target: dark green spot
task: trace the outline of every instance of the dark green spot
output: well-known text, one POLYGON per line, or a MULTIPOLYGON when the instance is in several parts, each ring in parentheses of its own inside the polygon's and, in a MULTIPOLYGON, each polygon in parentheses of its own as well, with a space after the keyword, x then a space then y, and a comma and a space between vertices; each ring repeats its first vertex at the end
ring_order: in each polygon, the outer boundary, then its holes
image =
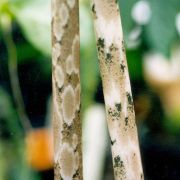
POLYGON ((125 48, 124 41, 122 41, 122 51, 125 52, 125 48))
POLYGON ((115 145, 113 144, 116 143, 116 140, 112 141, 111 139, 111 145, 115 145))
POLYGON ((127 127, 128 123, 128 117, 126 117, 125 120, 125 124, 127 127))
POLYGON ((133 104, 132 95, 131 97, 130 93, 126 93, 128 102, 129 105, 133 105, 133 104))
POLYGON ((104 39, 99 38, 97 42, 98 50, 100 50, 100 49, 105 47, 104 43, 104 39))
POLYGON ((114 160, 114 167, 123 167, 124 165, 123 166, 123 161, 121 159, 119 155, 115 157, 114 160))
POLYGON ((109 53, 107 53, 106 56, 105 60, 107 60, 105 61, 109 63, 112 62, 112 55, 109 53))
POLYGON ((95 4, 93 4, 92 7, 92 11, 95 15, 96 13, 95 8, 95 4))
POLYGON ((119 48, 116 48, 114 44, 111 44, 110 48, 108 49, 111 51, 115 50, 115 51, 119 48))
POLYGON ((78 169, 73 176, 73 179, 76 178, 80 177, 79 176, 79 169, 78 169))
MULTIPOLYGON (((111 107, 108 111, 108 114, 113 117, 114 117, 118 120, 120 119, 118 117, 120 116, 120 112, 116 110, 112 110, 111 107)), ((113 119, 114 121, 114 118, 113 119)))
POLYGON ((123 73, 124 73, 124 72, 126 66, 122 64, 120 64, 120 67, 123 73))
POLYGON ((115 106, 119 112, 121 111, 122 107, 121 108, 121 103, 117 103, 116 105, 115 103, 115 106))

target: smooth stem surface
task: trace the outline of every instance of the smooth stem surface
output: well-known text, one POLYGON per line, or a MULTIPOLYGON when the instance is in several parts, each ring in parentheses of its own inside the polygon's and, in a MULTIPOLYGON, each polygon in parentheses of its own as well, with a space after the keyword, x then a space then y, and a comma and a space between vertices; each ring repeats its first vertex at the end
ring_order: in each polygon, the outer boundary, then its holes
POLYGON ((92 0, 92 9, 94 20, 94 25, 96 33, 98 56, 99 58, 101 75, 103 83, 103 89, 105 101, 108 126, 109 131, 111 140, 112 150, 113 165, 115 178, 117 180, 139 180, 144 179, 143 174, 140 155, 136 124, 135 123, 135 117, 134 108, 129 77, 124 46, 121 22, 119 10, 118 6, 117 1, 113 0, 92 0))
POLYGON ((55 162, 54 173, 54 179, 56 180, 65 179, 63 180, 78 179, 82 180, 82 160, 81 137, 81 132, 80 109, 80 86, 79 63, 79 4, 78 0, 52 0, 52 47, 53 45, 52 54, 52 70, 53 92, 53 117, 54 139, 54 158, 55 162))

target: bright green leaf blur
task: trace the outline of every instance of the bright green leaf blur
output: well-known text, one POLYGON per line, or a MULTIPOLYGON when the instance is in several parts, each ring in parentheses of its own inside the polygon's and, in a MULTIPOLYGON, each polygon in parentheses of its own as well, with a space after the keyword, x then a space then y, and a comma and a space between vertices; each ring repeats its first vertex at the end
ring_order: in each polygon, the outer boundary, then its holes
POLYGON ((52 1, 48 0, 40 0, 22 1, 18 0, 11 4, 10 7, 11 11, 23 30, 26 38, 39 50, 46 55, 50 56, 51 54, 51 29, 50 24, 51 20, 51 14, 50 10, 51 10, 50 6, 51 6, 50 2, 52 1))

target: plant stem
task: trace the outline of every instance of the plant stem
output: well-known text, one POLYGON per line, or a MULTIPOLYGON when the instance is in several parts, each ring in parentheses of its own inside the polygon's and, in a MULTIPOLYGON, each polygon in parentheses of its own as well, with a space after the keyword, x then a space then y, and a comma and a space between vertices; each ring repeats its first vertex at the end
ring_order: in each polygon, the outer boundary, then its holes
POLYGON ((10 82, 13 96, 19 117, 22 125, 25 131, 26 132, 33 128, 32 127, 30 123, 30 121, 26 113, 25 106, 22 95, 20 85, 18 76, 17 59, 17 55, 16 46, 13 40, 12 33, 11 25, 11 21, 9 19, 9 22, 4 25, 3 22, 4 21, 1 21, 3 37, 5 45, 6 45, 8 56, 8 66, 10 82))
POLYGON ((80 109, 80 89, 79 60, 79 4, 78 0, 52 0, 52 47, 53 45, 52 54, 52 61, 53 67, 52 67, 53 101, 53 116, 54 138, 54 153, 55 157, 54 178, 55 180, 64 179, 82 179, 82 160, 81 137, 81 132, 80 109))
POLYGON ((143 173, 139 149, 139 145, 136 126, 135 121, 135 117, 133 101, 131 93, 131 89, 127 65, 123 37, 120 15, 118 6, 117 1, 113 0, 92 0, 92 9, 94 20, 94 25, 96 33, 98 55, 100 64, 100 68, 103 85, 103 89, 105 101, 108 126, 109 131, 111 139, 111 145, 113 161, 114 173, 116 180, 138 180, 143 179, 143 173))

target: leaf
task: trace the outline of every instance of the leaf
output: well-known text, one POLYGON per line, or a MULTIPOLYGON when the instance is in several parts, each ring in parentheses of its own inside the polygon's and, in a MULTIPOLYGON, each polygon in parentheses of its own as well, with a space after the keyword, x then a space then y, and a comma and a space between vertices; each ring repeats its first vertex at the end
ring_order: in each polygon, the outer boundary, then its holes
POLYGON ((51 54, 51 27, 50 23, 51 19, 50 6, 51 8, 50 2, 52 1, 48 0, 32 0, 28 1, 20 0, 14 0, 10 5, 10 9, 12 12, 14 16, 20 25, 23 31, 25 36, 30 43, 44 54, 50 56, 51 54))
POLYGON ((21 43, 22 42, 18 43, 17 41, 16 45, 18 60, 18 64, 21 64, 26 62, 27 63, 28 61, 32 61, 32 59, 37 61, 41 63, 42 63, 42 55, 38 50, 33 47, 35 46, 32 46, 32 44, 26 42, 24 43, 25 42, 21 43))
POLYGON ((130 78, 132 81, 138 81, 142 80, 143 76, 142 63, 142 51, 139 49, 135 50, 128 50, 126 51, 127 57, 128 68, 129 72, 130 78))
POLYGON ((170 54, 170 48, 172 44, 176 37, 175 18, 175 17, 177 13, 177 6, 176 6, 179 0, 174 0, 170 1, 166 0, 149 0, 152 12, 151 13, 151 18, 149 23, 145 28, 145 38, 149 47, 153 50, 160 52, 167 56, 170 54))

